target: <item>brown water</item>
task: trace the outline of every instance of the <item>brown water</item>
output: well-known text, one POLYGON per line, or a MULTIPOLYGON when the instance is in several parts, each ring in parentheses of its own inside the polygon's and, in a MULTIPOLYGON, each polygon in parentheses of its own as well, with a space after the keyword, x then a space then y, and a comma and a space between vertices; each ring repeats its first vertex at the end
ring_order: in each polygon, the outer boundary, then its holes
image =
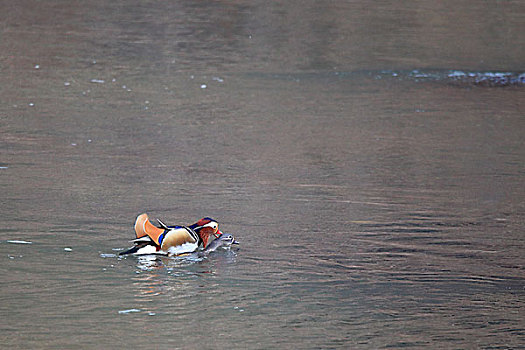
POLYGON ((0 3, 0 103, 1 269, 0 340, 5 348, 236 348, 240 349, 395 348, 525 348, 525 260, 524 251, 525 204, 525 90, 522 84, 525 52, 525 6, 522 1, 420 1, 416 2, 318 1, 23 1, 0 3), (144 211, 171 224, 188 224, 205 215, 219 219, 223 231, 234 234, 242 245, 236 250, 217 252, 205 260, 116 258, 119 249, 129 247, 135 216, 144 211), (511 75, 513 84, 495 82, 490 78, 499 72, 511 75))

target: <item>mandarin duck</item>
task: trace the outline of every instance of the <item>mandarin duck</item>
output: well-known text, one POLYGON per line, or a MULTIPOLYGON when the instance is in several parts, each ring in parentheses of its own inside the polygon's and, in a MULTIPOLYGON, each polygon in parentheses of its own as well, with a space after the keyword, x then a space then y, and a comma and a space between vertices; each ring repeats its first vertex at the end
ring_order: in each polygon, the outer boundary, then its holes
MULTIPOLYGON (((200 247, 207 248, 211 238, 213 237, 212 241, 222 235, 217 221, 208 217, 203 218, 191 225, 187 226, 168 226, 158 219, 159 227, 152 224, 149 219, 148 215, 145 213, 138 216, 134 226, 137 239, 132 241, 135 245, 126 251, 119 254, 122 255, 132 254, 136 255, 155 254, 174 256, 194 252, 200 247)), ((223 244, 227 244, 229 239, 225 239, 223 244)), ((221 245, 218 243, 214 250, 221 245)))

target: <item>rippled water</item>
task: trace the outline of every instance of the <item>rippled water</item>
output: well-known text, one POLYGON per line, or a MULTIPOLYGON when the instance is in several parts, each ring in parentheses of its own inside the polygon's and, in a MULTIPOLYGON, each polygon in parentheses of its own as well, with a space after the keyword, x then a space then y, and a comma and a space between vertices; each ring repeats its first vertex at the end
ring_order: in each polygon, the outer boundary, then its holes
POLYGON ((525 172, 524 7, 521 1, 491 2, 420 2, 410 5, 361 2, 116 1, 106 2, 19 1, 0 4, 0 100, 1 272, 0 336, 3 346, 13 348, 329 348, 523 348, 525 333, 523 318, 525 290, 523 229, 525 222, 525 172), (169 224, 188 224, 203 216, 213 216, 242 243, 238 248, 217 251, 204 258, 117 258, 119 250, 129 247, 136 215, 145 211, 169 224))

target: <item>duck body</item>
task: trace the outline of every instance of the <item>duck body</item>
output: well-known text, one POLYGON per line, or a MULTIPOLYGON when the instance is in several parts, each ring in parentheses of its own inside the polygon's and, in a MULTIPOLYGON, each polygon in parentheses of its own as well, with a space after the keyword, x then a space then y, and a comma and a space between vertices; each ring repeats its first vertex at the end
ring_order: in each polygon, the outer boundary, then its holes
POLYGON ((138 216, 135 223, 135 232, 137 238, 133 240, 134 246, 119 255, 126 255, 130 254, 137 255, 148 255, 152 254, 174 256, 193 252, 197 250, 201 247, 206 248, 215 238, 219 237, 223 234, 219 229, 218 222, 213 219, 206 217, 189 226, 167 226, 162 221, 158 220, 160 227, 153 225, 150 221, 148 215, 144 213, 138 216), (213 238, 210 242, 211 236, 213 238))

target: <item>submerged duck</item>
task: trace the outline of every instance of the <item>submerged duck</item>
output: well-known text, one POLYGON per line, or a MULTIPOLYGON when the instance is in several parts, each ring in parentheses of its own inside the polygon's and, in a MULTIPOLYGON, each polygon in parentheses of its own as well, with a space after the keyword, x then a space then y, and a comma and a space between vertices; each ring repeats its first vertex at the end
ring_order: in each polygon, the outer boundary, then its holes
POLYGON ((208 253, 212 252, 216 250, 220 247, 224 247, 226 248, 231 246, 232 245, 238 245, 239 243, 232 235, 224 233, 214 240, 208 245, 204 251, 204 253, 208 253))
POLYGON ((135 245, 126 251, 119 254, 122 255, 132 254, 137 255, 152 254, 169 255, 179 255, 196 251, 200 247, 206 249, 211 247, 214 250, 223 245, 227 245, 232 238, 233 240, 230 245, 236 240, 230 235, 226 235, 225 239, 219 241, 212 246, 210 244, 223 235, 219 228, 218 222, 212 218, 206 217, 189 226, 168 226, 158 219, 159 227, 152 224, 149 219, 148 215, 145 213, 138 216, 134 226, 137 239, 132 241, 135 245))

